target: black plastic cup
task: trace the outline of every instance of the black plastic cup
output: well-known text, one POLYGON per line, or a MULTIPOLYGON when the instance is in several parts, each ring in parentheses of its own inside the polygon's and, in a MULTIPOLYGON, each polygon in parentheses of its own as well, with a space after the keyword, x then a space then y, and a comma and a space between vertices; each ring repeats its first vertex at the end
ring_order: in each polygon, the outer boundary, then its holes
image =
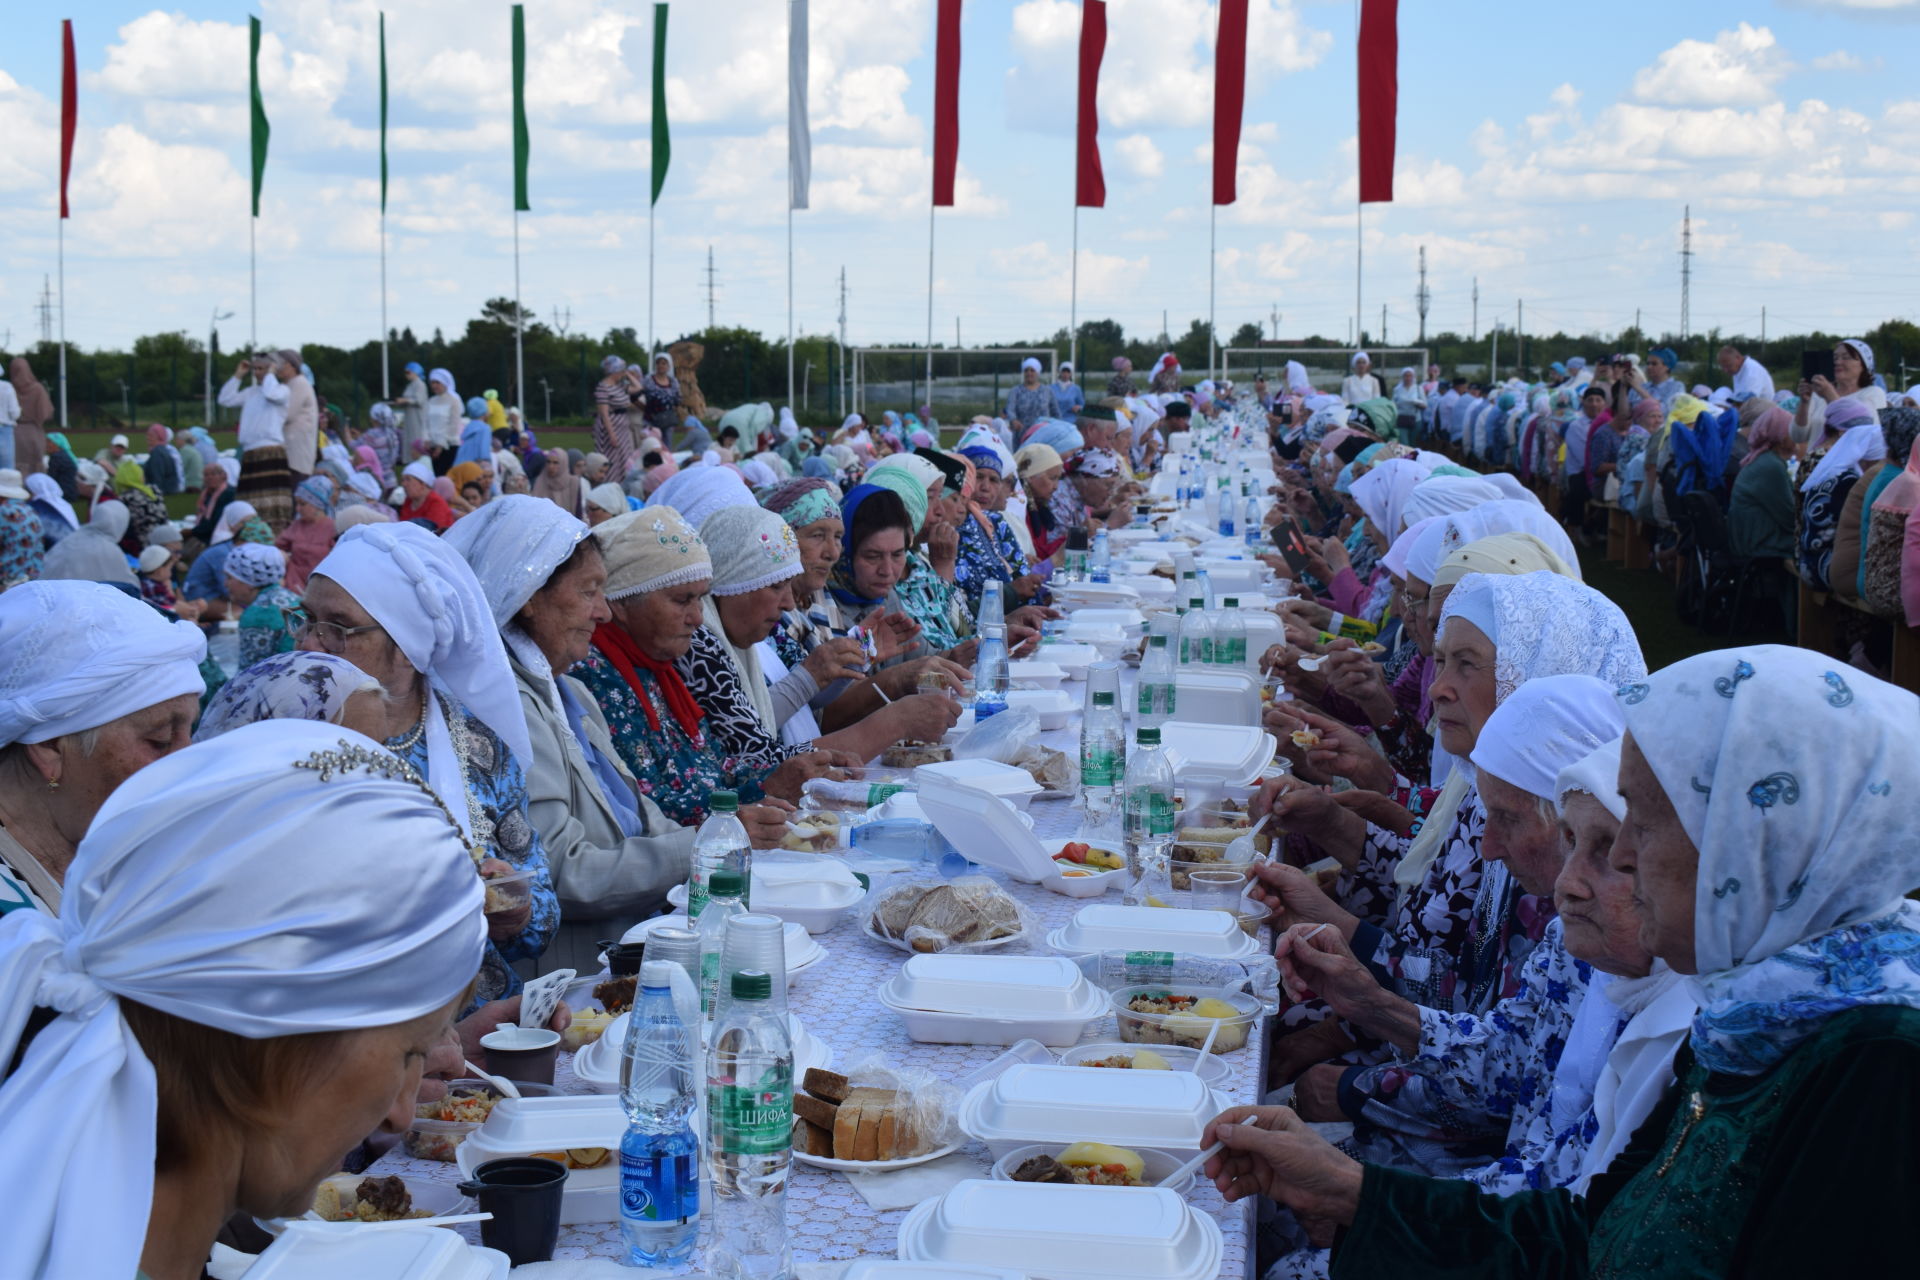
POLYGON ((477 1167, 473 1179, 459 1183, 460 1193, 476 1198, 479 1210, 494 1215, 480 1224, 482 1245, 506 1253, 513 1266, 552 1259, 559 1232, 563 1191, 568 1173, 566 1167, 554 1161, 530 1156, 492 1160, 477 1167))
POLYGON ((637 976, 640 970, 645 945, 644 940, 633 942, 608 942, 603 945, 611 977, 637 976))

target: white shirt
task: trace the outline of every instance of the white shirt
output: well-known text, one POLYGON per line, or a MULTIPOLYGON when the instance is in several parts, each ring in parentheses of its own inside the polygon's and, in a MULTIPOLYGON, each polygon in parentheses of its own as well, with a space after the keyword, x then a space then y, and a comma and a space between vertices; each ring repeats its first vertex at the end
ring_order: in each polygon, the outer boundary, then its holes
POLYGON ((1775 386, 1769 372, 1751 357, 1744 357, 1741 366, 1734 372, 1732 389, 1735 396, 1757 396, 1771 400, 1775 393, 1775 386))
POLYGON ((7 380, 0 379, 0 425, 14 425, 18 421, 20 406, 16 391, 7 380))
POLYGON ((1341 397, 1350 406, 1359 404, 1364 401, 1381 397, 1380 383, 1376 377, 1370 373, 1366 375, 1349 375, 1343 379, 1341 397))
POLYGON ((443 394, 430 397, 426 405, 425 415, 426 437, 431 444, 444 447, 457 447, 461 429, 465 425, 464 406, 455 396, 443 394))
POLYGON ((269 372, 261 382, 243 389, 237 376, 229 378, 219 393, 218 403, 224 407, 239 408, 241 412, 237 438, 243 452, 269 447, 283 447, 288 390, 269 372))

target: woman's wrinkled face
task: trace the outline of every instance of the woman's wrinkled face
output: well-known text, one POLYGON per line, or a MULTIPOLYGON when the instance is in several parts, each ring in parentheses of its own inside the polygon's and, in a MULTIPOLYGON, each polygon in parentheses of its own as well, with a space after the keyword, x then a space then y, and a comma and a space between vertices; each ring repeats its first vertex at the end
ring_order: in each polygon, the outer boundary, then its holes
POLYGON ((379 682, 390 696, 414 695, 419 673, 384 630, 358 630, 376 622, 354 597, 332 579, 318 575, 309 578, 302 604, 312 623, 296 643, 301 651, 328 653, 344 658, 379 682))
POLYGON ((1633 878, 1612 868, 1609 855, 1621 826, 1595 797, 1582 791, 1568 794, 1561 820, 1562 838, 1570 853, 1553 888, 1556 911, 1563 923, 1566 947, 1572 955, 1616 976, 1639 977, 1650 971, 1652 958, 1640 941, 1640 919, 1633 906, 1633 878))
POLYGON ((604 559, 595 551, 577 557, 538 590, 516 618, 557 673, 564 673, 588 655, 594 630, 613 617, 603 594, 607 576, 604 559))
POLYGON ((777 627, 783 610, 791 606, 792 598, 789 582, 781 583, 734 595, 715 596, 715 605, 728 639, 735 647, 746 648, 769 638, 777 627))
POLYGON ((431 490, 430 486, 414 476, 402 476, 402 485, 408 505, 417 505, 423 503, 431 490))
POLYGON ((1003 511, 1010 496, 1009 489, 998 472, 980 468, 977 472, 975 499, 983 509, 993 511, 1003 511))
POLYGON ((863 598, 876 599, 885 595, 905 576, 907 564, 907 542, 904 530, 898 527, 882 528, 869 536, 854 550, 851 561, 855 593, 863 598))
POLYGON ((234 605, 244 609, 252 604, 257 597, 261 588, 244 582, 228 574, 225 579, 226 596, 234 605))
POLYGON ((372 1132, 401 1133, 410 1125, 427 1056, 449 1032, 457 1005, 452 1003, 432 1013, 398 1025, 343 1033, 339 1055, 288 1100, 276 1123, 245 1132, 237 1171, 236 1202, 241 1210, 258 1218, 295 1217, 309 1209, 320 1181, 337 1171, 345 1157, 372 1132))
POLYGON ((1063 475, 1063 469, 1057 466, 1027 476, 1025 482, 1034 499, 1041 504, 1047 503, 1051 498, 1063 475))
POLYGON ((703 625, 704 615, 702 604, 710 586, 709 579, 663 588, 610 602, 613 618, 646 654, 657 661, 674 661, 688 653, 695 633, 703 625))
POLYGON ((81 749, 82 734, 70 734, 31 748, 36 754, 51 750, 58 758, 38 762, 49 783, 58 785, 64 804, 60 807, 78 823, 77 829, 63 832, 77 844, 103 801, 132 775, 157 760, 190 744, 192 726, 199 712, 197 695, 184 694, 136 711, 97 727, 90 752, 81 749))
POLYGON ((1627 804, 1627 813, 1611 851, 1611 867, 1633 878, 1633 906, 1639 918, 1639 941, 1650 954, 1665 960, 1674 971, 1685 974, 1697 973, 1695 918, 1699 856, 1671 802, 1630 733, 1623 745, 1618 787, 1627 804))
POLYGON ((1435 676, 1429 691, 1443 747, 1456 758, 1464 758, 1472 752, 1480 730, 1496 707, 1495 647, 1479 628, 1457 616, 1447 621, 1435 647, 1435 676))
POLYGON ((1482 857, 1491 862, 1504 862, 1525 893, 1544 898, 1550 896, 1565 860, 1566 848, 1561 839, 1558 822, 1533 794, 1481 769, 1475 779, 1486 815, 1481 851, 1482 857))
POLYGON ((833 566, 840 556, 844 526, 838 515, 817 520, 795 529, 803 570, 801 578, 797 580, 807 591, 817 592, 823 589, 829 579, 833 566))

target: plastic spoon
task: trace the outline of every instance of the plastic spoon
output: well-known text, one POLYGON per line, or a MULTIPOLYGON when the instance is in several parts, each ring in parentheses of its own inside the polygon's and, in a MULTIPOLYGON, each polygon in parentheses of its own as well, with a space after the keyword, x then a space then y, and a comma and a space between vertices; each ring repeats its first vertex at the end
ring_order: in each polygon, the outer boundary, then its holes
POLYGON ((1256 855, 1254 839, 1271 818, 1270 813, 1264 816, 1247 831, 1231 840, 1224 849, 1223 857, 1225 861, 1235 863, 1250 863, 1256 855))
POLYGON ((1214 1019, 1213 1024, 1197 1053, 1190 1071, 1194 1074, 1198 1074, 1200 1067, 1210 1052, 1220 1029, 1221 1023, 1220 1019, 1214 1019))
POLYGON ((476 1078, 482 1079, 495 1088, 505 1097, 521 1099, 522 1095, 514 1083, 501 1077, 495 1076, 480 1068, 469 1060, 463 1060, 464 1065, 475 1074, 476 1078))
MULTIPOLYGON (((1216 1142, 1163 1178, 1155 1185, 1162 1188, 1174 1186, 1201 1168, 1208 1161, 1222 1152, 1227 1144, 1223 1142, 1216 1142)), ((1258 1118, 1254 1115, 1248 1115, 1239 1122, 1243 1125, 1250 1124, 1258 1118)))

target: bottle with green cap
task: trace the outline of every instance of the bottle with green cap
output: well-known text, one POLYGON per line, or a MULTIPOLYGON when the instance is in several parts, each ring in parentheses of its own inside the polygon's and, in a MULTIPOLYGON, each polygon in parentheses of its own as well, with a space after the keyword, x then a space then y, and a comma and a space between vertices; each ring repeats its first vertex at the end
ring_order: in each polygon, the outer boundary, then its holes
POLYGON ((1089 829, 1103 829, 1111 818, 1123 773, 1125 740, 1124 726, 1113 691, 1097 690, 1091 693, 1091 706, 1083 717, 1080 741, 1080 762, 1083 804, 1089 829))
POLYGON ((738 795, 730 789, 709 793, 709 815, 696 833, 687 888, 687 912, 690 925, 696 925, 706 907, 710 892, 709 879, 714 872, 723 869, 738 872, 741 877, 741 903, 749 910, 751 899, 751 845, 746 831, 738 816, 738 795))
POLYGON ((747 913, 741 899, 745 879, 735 870, 715 870, 708 881, 708 901, 695 930, 700 940, 700 981, 702 1013, 710 1021, 714 1015, 727 929, 731 919, 747 913))
POLYGON ((1125 820, 1131 871, 1127 900, 1133 904, 1169 905, 1163 894, 1170 892, 1170 856, 1174 823, 1174 786, 1171 768, 1161 744, 1161 729, 1156 726, 1143 726, 1136 729, 1136 744, 1126 763, 1126 793, 1125 820))
POLYGON ((772 975, 747 968, 732 975, 730 1008, 713 1032, 707 1060, 708 1148, 712 1182, 712 1234, 706 1253, 706 1269, 715 1276, 781 1280, 794 1274, 784 1210, 793 1128, 793 1052, 788 1024, 771 1005, 772 975))
POLYGON ((1247 656, 1247 636, 1246 627, 1239 611, 1239 598, 1226 597, 1215 623, 1213 642, 1213 658, 1216 665, 1244 667, 1247 656))

